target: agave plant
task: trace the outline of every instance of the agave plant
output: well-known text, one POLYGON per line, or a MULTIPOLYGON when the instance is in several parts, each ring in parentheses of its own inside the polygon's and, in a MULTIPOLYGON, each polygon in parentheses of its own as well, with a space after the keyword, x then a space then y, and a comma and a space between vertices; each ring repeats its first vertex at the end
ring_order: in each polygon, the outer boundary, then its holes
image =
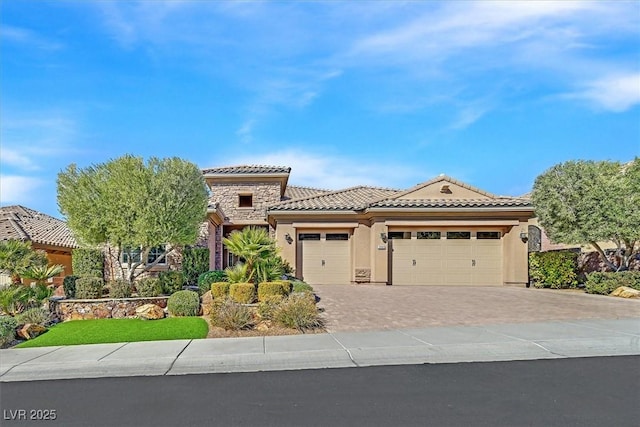
POLYGON ((47 266, 45 265, 33 265, 28 267, 23 271, 22 276, 29 279, 35 280, 37 285, 44 285, 48 279, 52 278, 58 275, 64 271, 64 266, 58 264, 56 265, 47 266))

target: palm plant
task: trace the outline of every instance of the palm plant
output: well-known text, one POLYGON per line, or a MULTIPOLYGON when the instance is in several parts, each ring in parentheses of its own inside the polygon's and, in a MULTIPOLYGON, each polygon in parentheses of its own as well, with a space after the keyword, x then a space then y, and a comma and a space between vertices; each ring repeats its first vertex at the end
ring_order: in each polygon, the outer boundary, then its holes
MULTIPOLYGON (((258 273, 266 271, 266 266, 269 260, 277 256, 277 249, 274 241, 269 235, 266 229, 258 227, 251 227, 246 227, 240 231, 233 231, 228 238, 223 239, 223 243, 231 253, 239 257, 246 270, 246 281, 255 282, 258 280, 258 273)), ((230 277, 229 281, 233 282, 230 277)))
POLYGON ((48 262, 45 253, 41 251, 36 251, 32 249, 30 242, 24 242, 19 240, 11 239, 12 240, 0 241, 0 269, 8 273, 11 277, 13 284, 21 284, 21 276, 28 267, 33 266, 46 266, 48 262))

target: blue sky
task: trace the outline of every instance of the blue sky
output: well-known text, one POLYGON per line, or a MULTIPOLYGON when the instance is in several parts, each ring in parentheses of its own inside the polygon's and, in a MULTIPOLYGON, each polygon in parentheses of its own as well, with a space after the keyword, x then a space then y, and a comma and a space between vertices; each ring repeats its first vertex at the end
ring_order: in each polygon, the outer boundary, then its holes
POLYGON ((5 1, 1 2, 0 137, 1 204, 22 204, 58 217, 55 178, 70 162, 85 167, 127 154, 186 158, 202 168, 238 164, 267 164, 292 166, 290 184, 335 189, 364 184, 404 189, 444 173, 496 194, 517 195, 529 192, 535 177, 554 164, 573 159, 629 160, 640 155, 640 3, 619 1, 589 2, 440 2, 330 1, 326 2, 120 1, 5 1))

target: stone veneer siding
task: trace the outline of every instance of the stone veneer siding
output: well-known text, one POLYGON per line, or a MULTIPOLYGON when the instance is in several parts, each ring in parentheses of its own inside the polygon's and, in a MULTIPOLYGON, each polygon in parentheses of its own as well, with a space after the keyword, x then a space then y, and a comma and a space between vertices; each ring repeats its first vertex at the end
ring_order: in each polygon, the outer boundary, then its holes
POLYGON ((149 303, 165 308, 167 304, 168 297, 142 297, 138 298, 108 299, 77 299, 53 300, 50 303, 50 310, 59 321, 94 319, 109 318, 136 318, 136 308, 149 303))
POLYGON ((245 183, 216 183, 211 186, 212 195, 211 200, 218 203, 225 217, 225 222, 241 224, 246 221, 265 221, 266 225, 266 211, 269 205, 280 202, 281 198, 280 191, 280 184, 271 182, 249 182, 245 183), (239 195, 245 195, 252 194, 252 199, 253 207, 247 208, 243 208, 239 207, 239 195))

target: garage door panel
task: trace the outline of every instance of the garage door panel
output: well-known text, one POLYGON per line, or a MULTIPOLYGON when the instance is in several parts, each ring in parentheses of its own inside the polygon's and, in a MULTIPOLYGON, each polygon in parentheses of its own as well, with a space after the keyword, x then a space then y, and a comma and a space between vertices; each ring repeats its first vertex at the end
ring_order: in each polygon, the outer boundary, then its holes
POLYGON ((393 239, 392 270, 392 283, 404 285, 452 285, 456 286, 473 285, 501 285, 503 264, 502 249, 503 241, 499 239, 417 239, 393 239))
POLYGON ((350 282, 350 272, 351 268, 350 251, 350 242, 347 240, 303 240, 302 243, 302 274, 305 281, 311 285, 326 284, 344 284, 350 282))

